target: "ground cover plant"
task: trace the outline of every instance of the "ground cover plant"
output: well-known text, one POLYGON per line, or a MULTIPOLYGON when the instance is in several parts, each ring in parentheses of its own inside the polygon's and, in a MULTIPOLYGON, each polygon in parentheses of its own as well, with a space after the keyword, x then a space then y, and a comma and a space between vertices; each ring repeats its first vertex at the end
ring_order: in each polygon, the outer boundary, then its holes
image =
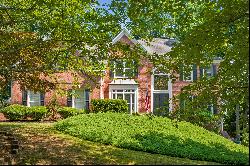
POLYGON ((120 165, 118 164, 127 165, 169 165, 167 164, 176 165, 218 165, 219 163, 192 160, 188 159, 167 156, 165 155, 153 154, 142 152, 118 148, 113 146, 102 144, 84 140, 65 134, 59 132, 52 127, 52 123, 16 122, 2 122, 0 125, 0 131, 5 131, 13 134, 18 141, 20 146, 18 153, 12 157, 12 162, 5 159, 10 158, 8 148, 5 148, 4 142, 4 137, 0 132, 0 165, 71 165, 120 165))
POLYGON ((210 161, 214 161, 227 164, 249 164, 249 148, 234 143, 216 134, 187 122, 178 122, 177 125, 168 118, 143 115, 144 116, 135 116, 127 114, 117 113, 112 113, 108 113, 86 114, 73 117, 60 121, 55 124, 56 129, 63 132, 83 139, 102 143, 116 145, 114 146, 135 150, 161 154, 179 157, 183 157, 192 159, 210 161))

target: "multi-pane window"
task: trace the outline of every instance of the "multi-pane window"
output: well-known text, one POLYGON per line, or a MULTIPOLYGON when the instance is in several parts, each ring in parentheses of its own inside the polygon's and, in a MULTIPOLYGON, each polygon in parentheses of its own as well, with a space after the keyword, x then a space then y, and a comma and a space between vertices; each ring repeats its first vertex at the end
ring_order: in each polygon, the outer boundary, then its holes
POLYGON ((112 99, 119 99, 126 100, 129 108, 130 113, 131 113, 135 112, 136 108, 135 110, 135 93, 136 93, 134 89, 113 89, 111 93, 112 99))
POLYGON ((90 91, 87 89, 83 90, 85 89, 79 89, 75 90, 70 90, 70 92, 67 98, 67 106, 70 107, 71 107, 79 109, 89 109, 89 99, 90 91))
POLYGON ((41 105, 40 101, 41 103, 41 97, 40 99, 41 96, 39 92, 35 93, 32 91, 28 91, 28 98, 29 96, 28 104, 26 105, 31 106, 39 106, 41 105))
POLYGON ((154 90, 168 90, 168 75, 164 73, 158 72, 160 71, 155 71, 154 74, 154 90))
POLYGON ((130 62, 117 61, 116 63, 115 61, 114 68, 114 78, 127 78, 131 77, 134 73, 133 69, 130 67, 134 64, 130 62))
POLYGON ((213 67, 211 64, 211 66, 202 70, 202 75, 205 76, 206 75, 208 77, 212 77, 213 75, 213 67))
POLYGON ((152 88, 153 94, 153 113, 156 115, 162 115, 166 114, 169 108, 169 98, 168 83, 169 85, 168 75, 165 73, 161 72, 158 70, 154 70, 153 85, 153 90, 152 88))
POLYGON ((193 81, 193 73, 194 75, 192 68, 194 66, 190 65, 190 66, 187 67, 187 65, 184 69, 186 68, 187 71, 182 73, 182 80, 185 81, 193 81), (188 72, 189 71, 191 72, 188 72))

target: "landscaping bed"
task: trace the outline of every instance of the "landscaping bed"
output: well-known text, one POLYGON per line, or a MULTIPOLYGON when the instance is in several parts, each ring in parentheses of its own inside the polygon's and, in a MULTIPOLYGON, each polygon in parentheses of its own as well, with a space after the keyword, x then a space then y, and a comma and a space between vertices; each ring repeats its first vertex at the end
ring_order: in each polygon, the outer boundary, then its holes
POLYGON ((55 124, 56 129, 63 132, 82 139, 98 142, 105 144, 110 144, 119 147, 135 150, 174 156, 207 161, 213 161, 228 164, 240 164, 249 165, 249 148, 241 145, 236 144, 216 134, 187 122, 181 122, 175 123, 167 118, 144 115, 145 116, 135 116, 119 113, 98 113, 96 114, 83 114, 60 121, 55 124))

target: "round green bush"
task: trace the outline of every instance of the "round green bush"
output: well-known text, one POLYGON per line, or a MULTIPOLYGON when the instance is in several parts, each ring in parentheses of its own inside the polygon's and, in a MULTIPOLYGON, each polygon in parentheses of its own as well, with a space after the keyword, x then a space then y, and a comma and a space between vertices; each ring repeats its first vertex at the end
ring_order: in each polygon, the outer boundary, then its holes
POLYGON ((34 106, 30 107, 26 107, 26 118, 28 118, 28 117, 32 119, 33 120, 37 121, 42 119, 46 117, 46 115, 48 112, 48 111, 45 106, 34 106))
POLYGON ((57 111, 61 116, 62 118, 66 118, 77 115, 87 113, 87 112, 86 110, 78 109, 70 107, 60 107, 57 111))

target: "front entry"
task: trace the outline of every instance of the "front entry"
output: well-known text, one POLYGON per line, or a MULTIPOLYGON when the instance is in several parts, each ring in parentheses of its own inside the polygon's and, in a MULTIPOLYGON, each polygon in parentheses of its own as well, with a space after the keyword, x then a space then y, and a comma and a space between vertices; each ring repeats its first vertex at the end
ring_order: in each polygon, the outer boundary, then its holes
POLYGON ((110 92, 109 98, 114 99, 121 99, 127 101, 128 106, 129 108, 128 113, 133 113, 137 112, 137 103, 138 105, 137 98, 137 86, 129 85, 110 85, 109 93, 110 92))
POLYGON ((169 108, 169 94, 167 93, 153 93, 153 113, 156 115, 164 115, 168 112, 169 108))

